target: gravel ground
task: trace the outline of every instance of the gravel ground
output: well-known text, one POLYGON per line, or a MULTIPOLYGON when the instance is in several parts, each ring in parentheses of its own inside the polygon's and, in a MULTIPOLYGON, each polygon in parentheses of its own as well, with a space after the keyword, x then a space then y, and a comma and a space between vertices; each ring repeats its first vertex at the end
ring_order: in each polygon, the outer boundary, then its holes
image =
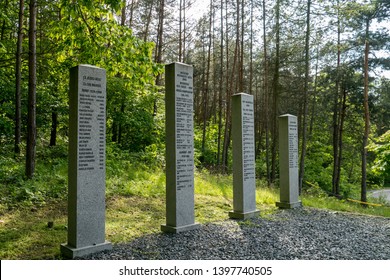
POLYGON ((245 260, 249 259, 282 260, 300 259, 305 260, 325 260, 336 259, 371 260, 390 259, 390 218, 384 218, 343 213, 306 208, 289 210, 281 210, 265 218, 255 218, 245 221, 228 220, 214 223, 206 224, 195 230, 176 234, 161 233, 144 236, 125 244, 114 244, 113 250, 90 255, 82 259, 146 260, 199 260, 245 260))

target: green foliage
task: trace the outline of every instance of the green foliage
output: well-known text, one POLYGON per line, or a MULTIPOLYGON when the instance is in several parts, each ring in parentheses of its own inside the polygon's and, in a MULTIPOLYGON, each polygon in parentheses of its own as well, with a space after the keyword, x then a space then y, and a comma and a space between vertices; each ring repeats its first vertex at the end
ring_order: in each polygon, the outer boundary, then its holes
MULTIPOLYGON (((13 73, 12 68, 5 69, 0 66, 0 145, 6 142, 10 142, 13 138, 14 128, 13 124, 14 116, 14 106, 13 101, 15 93, 14 84, 9 78, 13 73)), ((0 51, 0 62, 2 57, 0 51)))
MULTIPOLYGON (((36 176, 31 180, 27 180, 24 176, 24 161, 21 156, 14 158, 11 145, 5 146, 0 156, 0 205, 9 208, 24 206, 41 206, 52 200, 62 199, 66 199, 67 191, 68 169, 67 148, 66 143, 60 141, 59 145, 52 147, 43 147, 40 142, 37 155, 37 161, 36 176)), ((129 153, 120 149, 116 144, 109 144, 107 147, 107 160, 106 164, 107 180, 107 195, 121 195, 162 196, 165 191, 165 175, 162 171, 163 161, 162 156, 155 145, 148 146, 146 151, 138 153, 129 153), (159 159, 160 163, 155 159, 159 159)))
POLYGON ((107 91, 107 101, 109 133, 113 142, 119 143, 122 148, 134 152, 139 152, 144 151, 149 145, 160 145, 163 141, 163 116, 160 109, 155 113, 155 107, 161 105, 162 95, 158 92, 151 91, 145 93, 126 87, 126 80, 121 78, 113 77, 108 80, 107 91))
MULTIPOLYGON (((211 168, 217 165, 218 141, 218 124, 210 121, 207 125, 206 129, 206 133, 205 148, 204 153, 202 153, 203 127, 200 125, 196 125, 194 131, 195 161, 197 166, 200 167, 202 166, 211 168)), ((222 146, 222 141, 221 144, 222 146)))
POLYGON ((307 156, 305 162, 305 181, 309 182, 309 185, 305 185, 306 188, 310 187, 313 185, 318 186, 324 191, 331 194, 332 186, 332 169, 333 165, 332 146, 328 143, 330 143, 328 131, 324 131, 321 133, 317 133, 307 145, 307 156))
POLYGON ((139 153, 131 153, 121 150, 116 144, 109 144, 107 147, 106 172, 107 184, 107 196, 120 195, 129 196, 138 195, 147 197, 150 196, 161 196, 165 191, 165 174, 161 172, 161 167, 157 165, 156 161, 149 159, 152 157, 156 156, 156 151, 151 148, 145 152, 139 153))
POLYGON ((385 133, 389 129, 390 117, 390 79, 383 78, 375 85, 378 89, 378 90, 373 101, 372 112, 372 122, 376 125, 377 129, 377 133, 380 135, 385 133))
POLYGON ((390 130, 389 130, 369 144, 368 150, 374 153, 376 157, 371 168, 373 174, 381 179, 382 186, 383 184, 390 179, 390 130))
POLYGON ((67 152, 64 145, 55 147, 48 147, 44 150, 40 150, 38 154, 38 162, 36 170, 36 176, 31 180, 27 180, 24 176, 24 161, 20 158, 13 158, 10 151, 11 147, 7 146, 6 154, 0 156, 0 203, 9 207, 13 207, 21 205, 43 205, 53 199, 65 199, 67 191, 67 152))
POLYGON ((13 124, 11 116, 12 109, 12 104, 8 103, 4 103, 0 105, 0 144, 3 145, 3 142, 9 141, 12 137, 13 131, 13 124))
POLYGON ((52 21, 50 36, 58 45, 57 61, 68 68, 80 64, 91 64, 105 68, 110 76, 118 76, 128 79, 128 83, 132 89, 141 90, 147 85, 153 85, 155 76, 161 72, 161 68, 152 62, 152 56, 153 44, 142 41, 133 36, 131 30, 124 26, 120 26, 115 19, 112 10, 112 6, 106 5, 105 1, 94 1, 76 1, 69 3, 69 1, 62 1, 60 6, 61 12, 61 21, 52 21))
MULTIPOLYGON (((93 0, 71 1, 58 0, 45 3, 39 10, 37 44, 39 48, 37 63, 38 82, 37 87, 37 130, 39 139, 48 139, 51 131, 52 113, 58 114, 58 137, 67 137, 68 123, 68 101, 69 69, 79 64, 92 64, 106 69, 108 81, 107 90, 108 99, 107 108, 109 126, 116 122, 121 122, 122 148, 138 152, 144 151, 149 145, 157 145, 160 149, 163 136, 162 130, 163 118, 160 108, 156 109, 155 105, 161 107, 162 96, 155 84, 156 76, 164 71, 161 66, 153 62, 153 53, 154 44, 136 38, 128 27, 119 25, 114 13, 119 11, 124 2, 119 0, 93 0)), ((17 25, 18 11, 18 1, 8 1, 0 6, 2 34, 0 45, 0 143, 12 143, 14 130, 14 99, 15 89, 14 72, 17 25)), ((27 69, 28 39, 23 41, 22 90, 22 141, 25 133, 26 109, 27 69)), ((25 13, 25 20, 27 23, 29 13, 25 13)), ((112 135, 110 127, 106 131, 112 135)))
MULTIPOLYGON (((336 123, 337 129, 340 133, 340 117, 343 112, 345 115, 342 130, 342 151, 340 173, 340 195, 344 197, 349 197, 358 198, 360 190, 362 137, 364 125, 362 116, 363 110, 362 76, 345 64, 341 64, 338 70, 329 66, 323 70, 317 78, 316 106, 321 106, 322 110, 319 114, 313 115, 312 135, 311 135, 307 145, 307 156, 305 162, 305 181, 314 185, 318 185, 324 191, 329 194, 333 192, 332 182, 334 158, 334 144, 333 140, 334 124, 334 106, 337 101, 337 113, 338 119, 336 123), (339 96, 335 100, 336 88, 337 82, 339 86, 339 96), (344 93, 346 98, 344 109, 342 100, 344 93)), ((375 178, 369 174, 368 186, 372 187, 375 183, 375 178)), ((371 104, 374 101, 373 94, 369 96, 371 104)), ((373 128, 370 135, 374 135, 375 132, 373 128)), ((311 188, 308 184, 305 188, 311 188)))
MULTIPOLYGON (((267 177, 267 163, 266 165, 267 159, 265 145, 259 149, 259 153, 256 158, 255 161, 255 166, 256 176, 259 178, 264 178, 266 181, 267 177)), ((276 155, 276 172, 278 175, 279 171, 279 168, 278 155, 276 155)), ((278 177, 274 183, 275 184, 277 185, 278 183, 279 178, 278 177)))
MULTIPOLYGON (((156 117, 155 105, 159 103, 160 95, 155 83, 156 76, 162 72, 162 67, 153 62, 152 53, 154 45, 136 38, 128 27, 119 25, 113 13, 119 9, 123 1, 104 1, 90 0, 86 1, 60 1, 57 8, 61 10, 61 19, 51 21, 48 30, 48 39, 56 46, 54 56, 47 60, 48 67, 47 80, 43 84, 43 103, 52 105, 44 107, 40 115, 51 116, 43 111, 56 109, 59 114, 67 115, 67 85, 69 68, 81 64, 91 64, 107 69, 107 115, 108 133, 107 137, 120 144, 122 148, 135 152, 145 151, 146 147, 153 144, 159 145, 161 133, 157 132, 161 127, 161 117, 156 117), (45 94, 51 92, 60 94, 45 94)), ((64 118, 60 126, 67 122, 64 118)), ((50 119, 45 121, 50 124, 50 119)))
POLYGON ((164 146, 160 144, 151 144, 145 148, 145 150, 140 153, 140 158, 142 162, 146 165, 150 167, 155 167, 160 168, 165 166, 165 146, 164 146))

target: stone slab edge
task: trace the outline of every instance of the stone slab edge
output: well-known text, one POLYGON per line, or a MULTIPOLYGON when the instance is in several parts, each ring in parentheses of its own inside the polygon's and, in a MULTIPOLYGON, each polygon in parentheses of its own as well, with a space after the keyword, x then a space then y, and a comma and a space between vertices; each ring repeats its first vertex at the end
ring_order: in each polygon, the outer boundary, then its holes
POLYGON ((72 259, 77 258, 75 257, 80 257, 97 252, 103 251, 106 250, 110 250, 112 249, 112 245, 110 242, 106 241, 105 243, 97 244, 95 245, 78 248, 74 248, 70 246, 67 244, 61 244, 61 254, 66 257, 72 259))
POLYGON ((298 208, 302 207, 302 202, 300 201, 292 203, 284 202, 276 202, 276 206, 282 209, 289 209, 298 208))
POLYGON ((182 232, 196 229, 200 228, 200 224, 198 223, 194 223, 196 224, 192 224, 179 227, 175 227, 167 225, 161 225, 161 229, 163 232, 170 233, 178 233, 182 232))
POLYGON ((259 216, 260 212, 260 210, 256 210, 249 212, 244 212, 246 213, 240 212, 230 211, 229 214, 229 218, 234 219, 238 219, 242 220, 249 219, 254 217, 259 216))

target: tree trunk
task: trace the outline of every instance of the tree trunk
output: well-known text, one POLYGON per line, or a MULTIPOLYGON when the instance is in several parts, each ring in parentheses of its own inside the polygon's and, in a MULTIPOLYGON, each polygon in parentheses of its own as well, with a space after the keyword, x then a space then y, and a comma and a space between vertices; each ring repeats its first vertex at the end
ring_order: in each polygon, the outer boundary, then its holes
MULTIPOLYGON (((230 101, 231 97, 230 90, 232 91, 233 79, 229 79, 229 73, 230 69, 229 65, 230 61, 229 56, 229 47, 228 16, 225 17, 226 22, 225 27, 226 25, 226 85, 227 83, 226 92, 226 103, 225 124, 224 137, 223 141, 222 160, 222 166, 223 172, 228 172, 228 152, 230 143, 231 115, 230 101)), ((237 53, 235 52, 233 68, 232 69, 232 75, 234 78, 235 62, 237 53)), ((228 1, 227 0, 225 5, 226 9, 226 16, 228 11, 228 1)), ((236 50, 237 52, 237 47, 236 50)))
POLYGON ((56 146, 57 131, 58 121, 58 115, 57 110, 56 108, 52 108, 52 120, 51 133, 50 142, 50 146, 56 146))
POLYGON ((181 62, 182 62, 182 39, 183 41, 182 34, 182 21, 183 21, 182 17, 183 1, 185 0, 180 0, 179 7, 179 56, 178 61, 181 62))
POLYGON ((15 154, 20 155, 21 131, 21 77, 22 61, 22 57, 23 29, 24 7, 24 0, 19 0, 19 16, 18 29, 17 50, 16 55, 15 78, 15 137, 14 150, 15 154))
POLYGON ((278 111, 279 105, 279 88, 280 54, 280 0, 277 0, 276 3, 275 15, 276 19, 275 32, 275 50, 276 54, 275 61, 275 66, 273 84, 273 115, 272 138, 272 145, 271 150, 272 148, 271 172, 271 183, 274 183, 276 178, 276 157, 278 141, 278 121, 279 109, 278 111))
MULTIPOLYGON (((134 7, 135 5, 136 0, 132 0, 131 3, 130 11, 129 24, 129 28, 132 28, 133 22, 134 7)), ((163 1, 165 0, 160 0, 163 1)))
MULTIPOLYGON (((165 0, 160 0, 159 4, 158 15, 157 39, 156 41, 155 62, 159 64, 161 64, 162 60, 162 56, 163 36, 163 28, 164 18, 165 0)), ((157 116, 157 110, 158 112, 157 103, 157 98, 155 98, 153 108, 153 117, 157 116)), ((162 84, 162 78, 160 73, 156 78, 156 85, 159 86, 162 84)))
POLYGON ((112 136, 111 141, 115 143, 117 143, 118 139, 118 125, 116 120, 114 116, 112 126, 111 130, 112 128, 112 136))
POLYGON ((217 163, 218 167, 222 166, 221 165, 221 145, 222 127, 222 123, 223 101, 223 50, 223 35, 224 37, 223 30, 224 26, 223 25, 223 21, 224 17, 223 16, 223 0, 221 0, 221 31, 220 52, 220 74, 219 91, 218 122, 218 140, 217 163))
POLYGON ((145 27, 144 36, 144 40, 145 42, 148 41, 149 29, 153 7, 153 2, 151 2, 150 5, 149 9, 146 23, 145 27))
MULTIPOLYGON (((241 31, 239 27, 237 30, 238 34, 240 34, 239 39, 241 36, 240 44, 239 73, 239 82, 238 91, 240 92, 244 92, 244 29, 244 4, 244 0, 241 0, 241 3, 240 2, 239 0, 237 0, 237 9, 239 14, 239 9, 241 4, 241 6, 241 31)), ((239 15, 238 13, 237 20, 239 20, 239 15)))
POLYGON ((183 45, 182 58, 182 62, 186 63, 185 62, 186 50, 186 21, 187 23, 186 16, 186 6, 185 0, 183 0, 183 31, 182 29, 183 35, 183 40, 182 47, 183 45))
POLYGON ((213 100, 210 112, 211 112, 213 119, 213 123, 216 124, 218 120, 217 117, 218 98, 219 92, 217 89, 218 81, 218 77, 217 56, 217 50, 215 37, 216 19, 215 21, 216 13, 216 7, 213 7, 212 24, 212 50, 213 48, 212 57, 212 63, 213 79, 212 84, 213 100))
MULTIPOLYGON (((2 24, 0 35, 0 40, 4 40, 5 36, 6 24, 6 19, 3 19, 2 24)), ((9 4, 8 0, 6 0, 4 3, 4 10, 5 12, 8 8, 8 4, 9 4)), ((19 15, 20 17, 20 14, 19 15)))
MULTIPOLYGON (((157 39, 155 57, 155 62, 157 63, 161 63, 162 61, 162 55, 163 37, 163 33, 164 27, 163 29, 164 19, 165 0, 160 0, 158 17, 159 17, 158 23, 157 34, 157 39)), ((160 85, 161 76, 160 74, 157 78, 156 85, 160 85)))
POLYGON ((234 62, 235 64, 233 68, 234 69, 238 68, 238 76, 237 78, 235 74, 233 74, 235 71, 232 72, 232 80, 236 80, 236 84, 235 91, 231 93, 231 95, 236 93, 238 92, 242 92, 242 82, 243 84, 241 77, 241 57, 240 30, 240 0, 236 0, 236 7, 237 5, 236 14, 236 44, 234 58, 234 62))
POLYGON ((369 107, 368 98, 369 76, 368 62, 369 50, 368 32, 369 26, 369 21, 367 21, 366 32, 365 52, 364 67, 364 119, 365 125, 363 138, 362 155, 362 168, 361 191, 361 201, 367 202, 367 173, 366 169, 367 161, 367 148, 368 140, 370 129, 370 122, 369 107))
POLYGON ((340 68, 341 60, 341 33, 340 18, 339 20, 340 15, 338 15, 338 52, 337 57, 336 90, 333 102, 334 102, 333 115, 333 164, 332 187, 332 192, 337 198, 340 194, 337 191, 337 187, 336 187, 339 183, 340 178, 338 178, 338 173, 337 171, 339 167, 339 154, 338 150, 339 146, 339 126, 338 128, 339 120, 339 113, 338 115, 340 105, 339 104, 339 98, 340 78, 341 72, 340 68))
POLYGON ((249 75, 249 87, 248 91, 251 95, 253 94, 252 90, 253 84, 253 15, 254 17, 253 12, 254 7, 253 4, 253 0, 251 0, 250 5, 250 56, 249 75))
POLYGON ((207 130, 208 108, 209 85, 210 73, 211 56, 212 36, 212 23, 213 5, 213 1, 211 0, 210 3, 210 8, 209 29, 209 34, 208 32, 209 41, 207 57, 206 78, 205 88, 204 92, 203 111, 203 119, 202 140, 202 155, 204 159, 205 152, 206 134, 207 130))
POLYGON ((125 25, 126 17, 126 0, 123 1, 124 3, 121 10, 121 26, 124 26, 125 25))
POLYGON ((307 0, 307 8, 306 27, 305 50, 305 82, 304 86, 303 107, 303 116, 302 137, 302 141, 301 154, 299 174, 299 193, 301 193, 303 184, 305 165, 306 148, 307 140, 307 128, 308 106, 308 100, 309 82, 310 60, 309 54, 310 40, 310 22, 311 4, 311 0, 307 0))
MULTIPOLYGON (((199 90, 199 94, 196 94, 195 97, 196 102, 195 103, 194 113, 195 119, 198 125, 201 126, 202 123, 205 116, 204 111, 208 109, 205 109, 205 104, 207 103, 206 98, 207 93, 206 90, 206 69, 205 65, 207 64, 206 59, 206 44, 202 42, 201 47, 201 57, 199 58, 200 62, 200 66, 198 70, 199 74, 199 79, 198 77, 199 83, 200 83, 198 87, 200 91, 199 90)), ((205 25, 202 25, 201 30, 201 36, 202 38, 206 38, 206 30, 205 25)), ((205 126, 204 129, 206 129, 205 126)))
POLYGON ((309 138, 313 137, 312 136, 312 133, 313 131, 316 108, 317 89, 317 85, 318 67, 319 56, 318 47, 317 49, 316 61, 315 72, 315 77, 313 93, 312 99, 311 112, 310 122, 309 133, 309 138))
POLYGON ((337 177, 338 179, 336 183, 335 190, 339 197, 340 195, 340 183, 341 167, 342 161, 343 143, 343 139, 344 123, 346 115, 346 108, 347 108, 346 104, 347 98, 347 91, 344 87, 343 91, 342 102, 340 112, 339 132, 338 135, 338 160, 337 177))
POLYGON ((34 175, 35 170, 36 148, 36 30, 37 8, 37 4, 36 0, 30 0, 29 8, 30 12, 29 25, 29 73, 28 96, 28 111, 27 134, 26 161, 26 174, 27 178, 31 179, 34 175))
MULTIPOLYGON (((232 91, 237 91, 240 83, 237 83, 237 78, 236 73, 239 56, 240 42, 240 31, 239 33, 240 26, 239 22, 240 17, 239 0, 237 0, 237 7, 236 30, 236 41, 232 67, 230 80, 228 84, 229 84, 227 91, 226 120, 225 128, 224 149, 223 158, 224 170, 227 171, 228 169, 228 154, 230 145, 231 135, 231 124, 232 126, 231 117, 231 98, 234 93, 236 93, 232 91), (235 87, 234 82, 236 82, 235 87)), ((229 77, 228 73, 226 77, 229 77)))
MULTIPOLYGON (((122 136, 123 126, 121 121, 118 126, 118 136, 117 143, 120 144, 122 143, 122 136)), ((125 100, 123 99, 121 103, 120 114, 122 120, 123 120, 125 112, 125 100)))
POLYGON ((269 106, 269 102, 268 79, 268 54, 266 30, 266 5, 265 0, 263 0, 263 37, 264 59, 264 73, 263 77, 264 105, 264 118, 265 140, 266 158, 266 162, 267 182, 269 186, 271 183, 270 171, 269 148, 270 148, 269 141, 269 109, 268 111, 269 106))
POLYGON ((257 76, 255 80, 256 87, 255 85, 255 92, 253 93, 253 47, 253 32, 254 12, 253 14, 254 7, 253 0, 251 0, 250 3, 250 49, 249 78, 249 84, 248 93, 254 96, 254 114, 255 132, 254 130, 255 136, 255 159, 257 159, 260 155, 262 144, 262 136, 264 124, 262 116, 262 96, 259 92, 257 86, 257 76), (261 131, 261 134, 256 132, 261 131))

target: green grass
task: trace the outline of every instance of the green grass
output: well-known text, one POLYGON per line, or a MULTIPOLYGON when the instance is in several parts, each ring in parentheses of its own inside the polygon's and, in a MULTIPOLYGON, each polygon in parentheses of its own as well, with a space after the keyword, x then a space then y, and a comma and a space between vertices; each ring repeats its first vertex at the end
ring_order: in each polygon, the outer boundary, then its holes
MULTIPOLYGON (((52 150, 44 154, 38 163, 36 177, 32 180, 23 180, 23 164, 21 160, 2 156, 0 160, 0 259, 60 259, 60 244, 67 242, 67 211, 66 207, 67 173, 66 157, 61 154, 61 150, 52 150), (47 227, 50 221, 54 222, 54 227, 47 227), (52 153, 59 153, 61 156, 53 156, 52 153)), ((165 224, 165 174, 162 168, 146 166, 130 156, 120 155, 113 153, 107 160, 107 200, 106 231, 107 239, 114 243, 128 242, 133 239, 148 234, 159 233, 161 224, 165 224)), ((214 175, 204 170, 195 172, 195 209, 196 221, 201 224, 226 220, 233 204, 232 175, 214 175)), ((304 193, 301 198, 304 206, 350 212, 368 215, 390 217, 390 208, 386 206, 378 207, 371 206, 363 207, 358 204, 326 196, 320 189, 313 189, 304 193)), ((261 210, 261 216, 266 219, 269 214, 277 210, 275 203, 279 197, 279 190, 274 187, 267 187, 263 181, 258 180, 256 194, 257 208, 261 210)))
MULTIPOLYGON (((390 217, 390 207, 385 205, 379 206, 368 206, 364 207, 358 203, 352 202, 345 200, 340 200, 336 198, 332 197, 318 197, 302 195, 302 202, 304 206, 317 208, 322 209, 354 213, 365 215, 370 215, 386 217, 390 217)), ((372 199, 371 201, 374 205, 379 201, 372 199)))
POLYGON ((33 207, 24 207, 3 213, 0 217, 1 222, 0 227, 0 259, 59 259, 59 244, 66 242, 66 228, 65 203, 60 201, 59 203, 49 203, 42 207, 37 208, 33 207), (51 229, 47 225, 48 221, 54 221, 54 225, 51 229))

